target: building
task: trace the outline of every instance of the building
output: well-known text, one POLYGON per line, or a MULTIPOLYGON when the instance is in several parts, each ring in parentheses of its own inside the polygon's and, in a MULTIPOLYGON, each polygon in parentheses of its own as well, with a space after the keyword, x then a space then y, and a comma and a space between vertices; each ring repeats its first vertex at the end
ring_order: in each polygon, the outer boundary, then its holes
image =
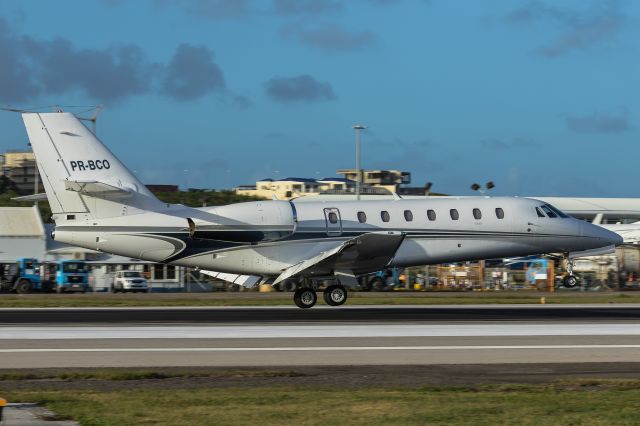
POLYGON ((46 240, 45 231, 39 211, 37 207, 0 207, 0 263, 13 263, 19 258, 35 258, 42 259, 46 250, 46 240))
POLYGON ((2 166, 8 168, 14 168, 22 166, 23 163, 27 161, 35 162, 35 157, 32 151, 26 151, 10 150, 2 154, 2 166))
POLYGON ((8 151, 2 155, 2 174, 14 182, 18 190, 21 195, 27 195, 44 192, 44 188, 37 169, 35 158, 33 152, 27 151, 8 151), (36 185, 36 178, 37 180, 37 188, 36 185))
POLYGON ((364 185, 368 186, 383 187, 392 193, 395 192, 399 192, 400 185, 407 185, 411 183, 411 173, 395 170, 361 170, 362 179, 359 178, 357 169, 341 169, 336 172, 346 177, 344 178, 354 181, 360 180, 364 185))
POLYGON ((287 178, 275 180, 269 178, 257 181, 255 185, 246 185, 240 186, 234 189, 235 193, 239 195, 255 196, 270 199, 274 197, 284 200, 309 195, 317 195, 323 192, 330 191, 347 191, 355 187, 355 182, 342 178, 328 178, 318 179, 287 177, 287 178))
MULTIPOLYGON (((255 185, 243 185, 234 189, 235 193, 240 195, 255 196, 270 199, 274 197, 284 200, 304 196, 312 196, 322 194, 354 194, 358 175, 356 169, 341 169, 336 172, 345 176, 340 178, 329 178, 317 179, 289 177, 275 180, 270 178, 257 181, 255 185)), ((401 185, 409 184, 411 180, 410 172, 403 172, 395 170, 362 170, 363 179, 361 194, 390 195, 395 192, 399 192, 401 185)))

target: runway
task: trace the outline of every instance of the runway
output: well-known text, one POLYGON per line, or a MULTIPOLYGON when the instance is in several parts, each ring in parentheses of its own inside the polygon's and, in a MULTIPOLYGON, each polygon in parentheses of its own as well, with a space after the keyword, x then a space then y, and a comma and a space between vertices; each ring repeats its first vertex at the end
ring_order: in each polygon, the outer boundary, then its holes
POLYGON ((547 306, 482 306, 397 307, 353 307, 301 310, 286 308, 224 308, 74 309, 0 310, 0 364, 4 368, 39 368, 209 366, 265 367, 299 366, 484 364, 575 363, 634 363, 640 361, 640 307, 615 305, 547 306))
POLYGON ((0 309, 0 324, 105 323, 111 324, 168 323, 290 323, 347 322, 351 323, 379 321, 394 322, 474 321, 640 321, 640 305, 636 304, 524 305, 513 305, 437 305, 423 306, 407 305, 385 306, 345 306, 337 308, 333 307, 319 306, 307 310, 286 306, 254 307, 233 307, 99 308, 8 308, 0 309))

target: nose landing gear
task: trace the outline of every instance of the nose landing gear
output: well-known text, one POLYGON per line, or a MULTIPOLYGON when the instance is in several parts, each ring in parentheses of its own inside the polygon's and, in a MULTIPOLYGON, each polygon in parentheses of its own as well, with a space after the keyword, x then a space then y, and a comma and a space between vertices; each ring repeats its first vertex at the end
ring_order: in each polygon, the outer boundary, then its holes
POLYGON ((573 271, 574 261, 569 259, 567 259, 567 264, 566 268, 568 273, 563 279, 563 285, 567 288, 575 288, 578 284, 578 279, 574 274, 573 276, 573 271))

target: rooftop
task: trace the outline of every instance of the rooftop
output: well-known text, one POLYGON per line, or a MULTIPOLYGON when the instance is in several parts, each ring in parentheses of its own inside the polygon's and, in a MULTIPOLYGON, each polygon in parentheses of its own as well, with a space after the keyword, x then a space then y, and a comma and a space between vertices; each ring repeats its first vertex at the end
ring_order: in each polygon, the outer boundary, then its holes
POLYGON ((31 207, 0 207, 0 237, 44 237, 45 233, 40 214, 36 206, 31 207))

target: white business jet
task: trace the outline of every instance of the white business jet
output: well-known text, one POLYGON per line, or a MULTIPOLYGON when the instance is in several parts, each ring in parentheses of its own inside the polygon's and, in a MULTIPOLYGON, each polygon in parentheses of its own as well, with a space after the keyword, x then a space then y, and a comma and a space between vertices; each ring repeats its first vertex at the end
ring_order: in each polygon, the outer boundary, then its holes
POLYGON ((297 280, 301 286, 294 294, 294 301, 301 308, 311 308, 317 301, 317 283, 328 283, 323 294, 326 303, 336 307, 347 300, 347 288, 357 285, 356 276, 389 267, 420 265, 492 258, 512 257, 557 252, 575 255, 610 252, 623 241, 618 234, 568 216, 546 203, 537 200, 504 197, 430 198, 418 200, 326 201, 256 201, 216 207, 193 208, 161 202, 71 113, 22 113, 56 225, 53 236, 58 241, 100 251, 152 261, 198 268, 204 272, 251 287, 261 282, 275 285, 287 279, 297 280), (540 212, 553 211, 559 217, 551 219, 540 212))

